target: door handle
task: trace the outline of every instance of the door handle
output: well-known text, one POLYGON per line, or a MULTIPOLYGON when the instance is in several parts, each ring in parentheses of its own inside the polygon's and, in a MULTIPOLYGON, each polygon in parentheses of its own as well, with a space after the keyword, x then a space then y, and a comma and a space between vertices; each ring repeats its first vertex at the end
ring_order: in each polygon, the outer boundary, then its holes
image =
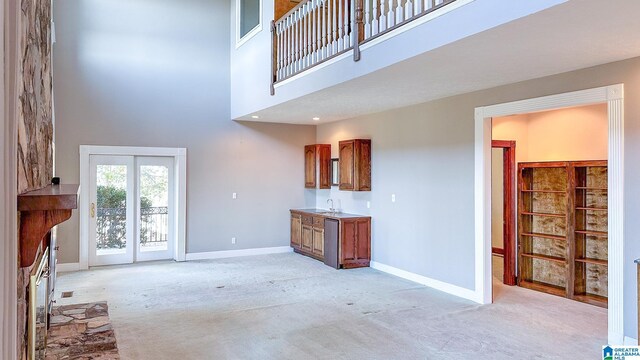
POLYGON ((91 218, 95 218, 95 203, 91 203, 91 205, 90 214, 91 218))

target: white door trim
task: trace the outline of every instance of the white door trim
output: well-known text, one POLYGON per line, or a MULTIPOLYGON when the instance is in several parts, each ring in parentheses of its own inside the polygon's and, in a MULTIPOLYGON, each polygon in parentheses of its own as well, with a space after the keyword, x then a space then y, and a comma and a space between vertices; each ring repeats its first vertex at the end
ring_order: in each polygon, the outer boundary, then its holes
POLYGON ((90 174, 89 159, 90 155, 118 155, 151 156, 174 157, 174 169, 176 202, 174 219, 175 255, 175 261, 185 261, 186 255, 186 162, 187 151, 185 148, 143 147, 80 145, 80 184, 81 188, 79 208, 80 224, 79 265, 80 269, 88 269, 89 249, 89 210, 87 206, 89 202, 89 192, 82 189, 88 189, 90 181, 90 174))
POLYGON ((475 113, 475 289, 476 301, 483 304, 492 303, 491 278, 491 167, 491 121, 492 117, 518 114, 600 103, 608 103, 608 175, 609 240, 608 251, 609 262, 608 275, 608 342, 613 345, 622 345, 624 340, 623 314, 624 240, 623 234, 624 208, 623 198, 624 184, 624 84, 618 84, 609 86, 524 100, 476 108, 475 113))

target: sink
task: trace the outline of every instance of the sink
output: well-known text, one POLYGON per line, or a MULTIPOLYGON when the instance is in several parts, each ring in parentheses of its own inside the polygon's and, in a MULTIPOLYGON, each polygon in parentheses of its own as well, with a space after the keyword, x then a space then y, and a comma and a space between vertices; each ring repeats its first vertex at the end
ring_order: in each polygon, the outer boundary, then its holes
POLYGON ((335 215, 339 213, 338 211, 321 211, 323 212, 318 212, 318 214, 323 215, 335 215))

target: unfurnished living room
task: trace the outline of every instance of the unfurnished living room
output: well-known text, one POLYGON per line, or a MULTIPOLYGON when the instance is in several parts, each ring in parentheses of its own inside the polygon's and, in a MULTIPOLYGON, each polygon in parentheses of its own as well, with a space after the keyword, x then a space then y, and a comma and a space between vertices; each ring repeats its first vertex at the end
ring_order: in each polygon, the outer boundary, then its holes
POLYGON ((640 2, 632 0, 239 0, 5 0, 0 8, 1 63, 0 190, 0 359, 521 359, 640 359, 638 320, 640 257, 640 166, 636 160, 640 145, 640 2))

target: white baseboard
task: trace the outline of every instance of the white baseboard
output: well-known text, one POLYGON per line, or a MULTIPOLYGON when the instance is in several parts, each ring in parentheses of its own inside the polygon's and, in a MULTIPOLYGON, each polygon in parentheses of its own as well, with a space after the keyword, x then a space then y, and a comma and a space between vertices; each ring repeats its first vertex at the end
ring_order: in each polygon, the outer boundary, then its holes
POLYGON ((238 257, 260 255, 270 254, 285 253, 291 252, 294 250, 289 246, 283 246, 277 247, 258 248, 235 250, 217 251, 209 252, 187 253, 186 256, 186 261, 197 260, 216 259, 238 257))
POLYGON ((77 271, 81 270, 81 267, 79 263, 63 263, 61 264, 56 264, 56 271, 59 272, 70 272, 77 271))
POLYGON ((477 302, 477 296, 474 290, 464 288, 444 282, 413 273, 371 260, 370 267, 374 269, 418 283, 449 294, 477 302))
POLYGON ((638 346, 638 339, 633 338, 626 336, 624 338, 624 344, 622 345, 629 346, 638 346))

